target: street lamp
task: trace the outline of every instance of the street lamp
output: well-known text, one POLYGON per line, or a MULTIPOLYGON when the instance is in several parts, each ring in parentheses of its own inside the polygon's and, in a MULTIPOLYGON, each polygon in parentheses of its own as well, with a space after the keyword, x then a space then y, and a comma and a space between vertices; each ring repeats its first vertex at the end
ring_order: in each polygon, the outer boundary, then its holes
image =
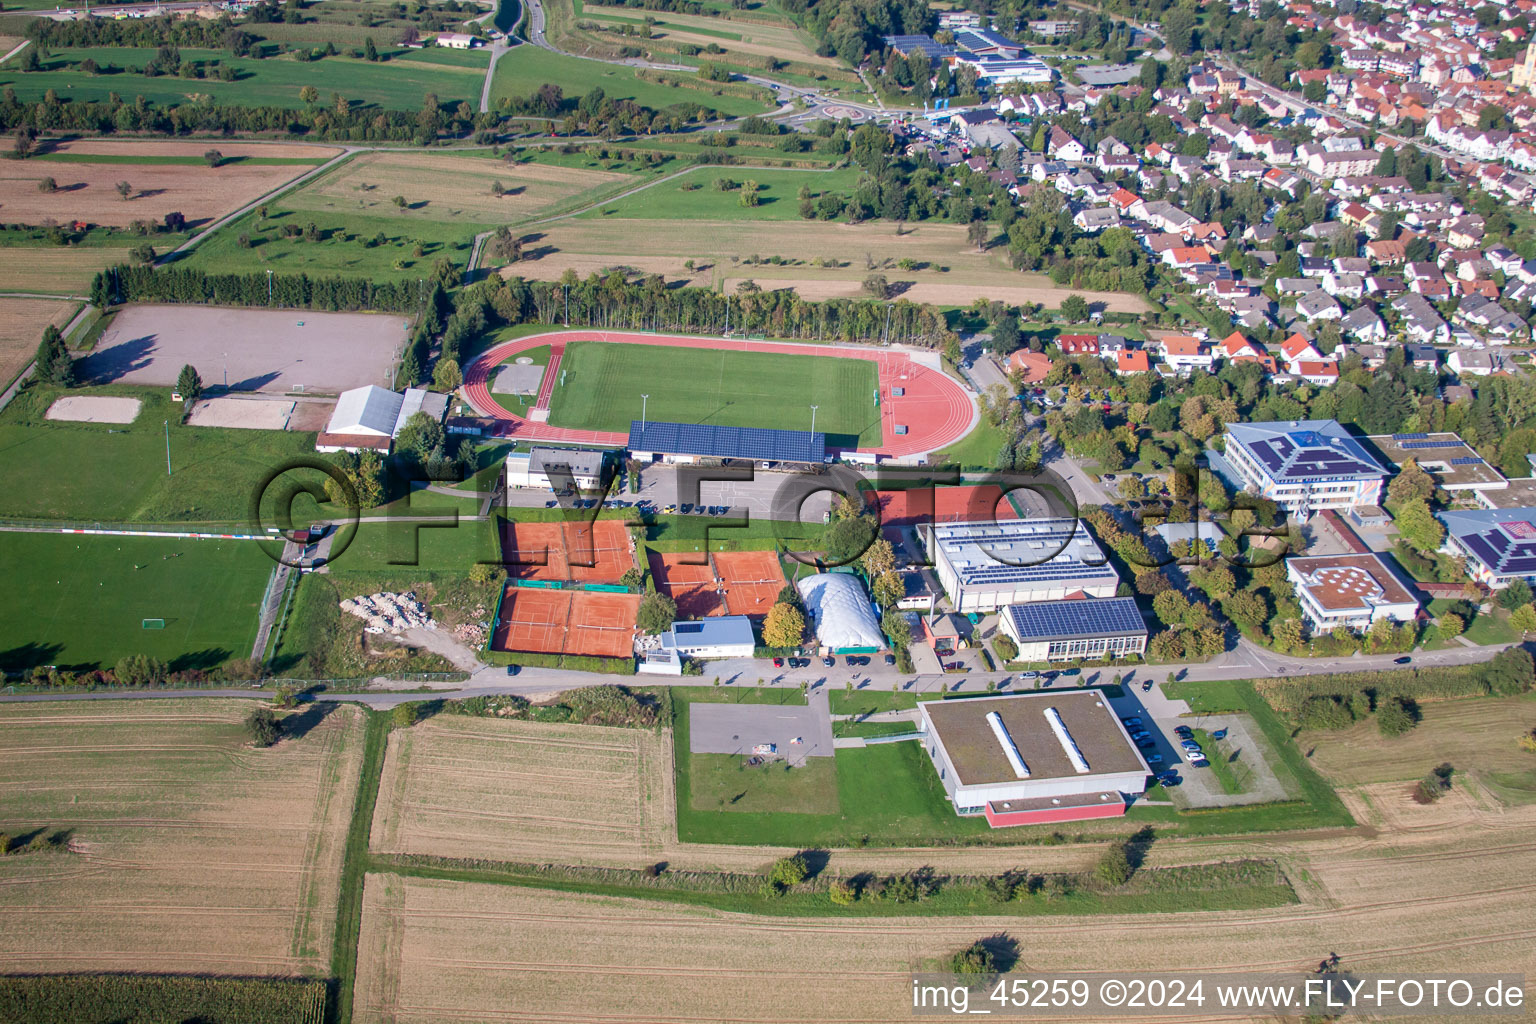
POLYGON ((267 269, 268 282, 269 286, 269 294, 268 301, 270 307, 272 303, 273 293, 273 272, 271 269, 267 269))
POLYGON ((223 383, 225 392, 228 390, 227 367, 227 351, 223 353, 224 363, 223 373, 224 379, 223 383))
POLYGON ((815 430, 815 422, 816 412, 819 407, 818 405, 811 405, 810 408, 812 414, 811 419, 811 432, 814 436, 815 430))
POLYGON ((642 430, 645 426, 647 421, 647 414, 646 412, 649 394, 642 394, 642 430))

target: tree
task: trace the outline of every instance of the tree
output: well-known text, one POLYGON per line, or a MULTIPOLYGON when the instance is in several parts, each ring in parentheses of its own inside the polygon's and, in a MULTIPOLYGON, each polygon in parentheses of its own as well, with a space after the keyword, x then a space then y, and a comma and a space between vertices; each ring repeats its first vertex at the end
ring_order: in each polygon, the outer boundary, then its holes
POLYGON ((1441 637, 1446 640, 1452 640, 1461 635, 1464 630, 1465 624, 1461 616, 1448 612, 1439 617, 1437 623, 1441 637))
POLYGON ((989 234, 987 223, 984 219, 979 218, 971 221, 967 229, 967 239, 979 252, 985 249, 989 234))
POLYGON ((281 733, 279 721, 271 708, 260 706, 251 710, 244 719, 244 724, 253 745, 259 748, 269 747, 276 743, 281 733))
POLYGON ((1523 634, 1528 634, 1536 632, 1536 605, 1526 604, 1515 609, 1510 615, 1509 620, 1511 627, 1523 634))
POLYGON ((121 180, 116 183, 115 188, 123 201, 128 201, 133 190, 131 184, 125 180, 121 180))
POLYGON ((1417 463, 1416 459, 1409 459, 1402 464, 1398 474, 1388 486, 1388 499, 1394 504, 1400 504, 1412 500, 1428 501, 1433 495, 1435 487, 1433 479, 1417 463))
POLYGON ((881 627, 887 636, 893 649, 901 649, 909 646, 912 640, 911 627, 906 617, 900 610, 893 607, 888 607, 881 617, 881 627))
POLYGON ((372 36, 365 37, 364 54, 366 60, 370 62, 376 62, 380 59, 375 42, 372 36))
POLYGON ((1387 701, 1377 712, 1377 723, 1380 734, 1386 737, 1397 737, 1409 731, 1417 724, 1415 716, 1407 703, 1401 698, 1394 697, 1387 701))
POLYGON ((870 543, 863 555, 861 561, 866 573, 872 578, 893 570, 895 566, 895 559, 893 546, 889 541, 882 538, 878 538, 870 543))
POLYGON ((769 873, 769 883, 780 891, 802 883, 809 875, 808 861, 801 852, 778 859, 772 866, 769 873))
POLYGON ((205 161, 210 168, 217 168, 223 163, 224 159, 223 154, 217 149, 211 149, 205 151, 203 157, 205 161))
POLYGON ((1444 536, 1443 526, 1436 520, 1424 499, 1406 501, 1399 510, 1395 518, 1395 522, 1401 536, 1421 552, 1432 552, 1439 548, 1444 536))
POLYGON ((166 679, 167 668, 164 662, 157 658, 143 654, 132 654, 124 657, 117 662, 113 670, 114 677, 119 685, 134 687, 146 687, 160 684, 166 679))
POLYGON ((636 625, 644 632, 651 635, 658 634, 670 628, 676 619, 677 611, 675 602, 664 594, 655 592, 644 595, 636 612, 636 625))
POLYGON ((396 705, 393 709, 391 715, 392 724, 396 728, 408 728, 414 725, 419 720, 420 710, 420 704, 413 702, 406 702, 396 705))
POLYGON ((1062 300, 1060 308, 1063 317, 1071 322, 1079 322, 1087 320, 1090 314, 1090 309, 1088 303, 1081 295, 1071 294, 1062 300))
POLYGON ((39 180, 38 187, 39 191, 45 193, 53 193, 57 191, 57 184, 55 179, 49 175, 39 180))
POLYGON ((425 412, 417 412, 407 419, 396 438, 396 450, 422 463, 426 461, 443 446, 445 438, 442 424, 437 420, 425 412))
POLYGON ((35 376, 41 383, 64 387, 72 386, 74 382, 73 361, 69 354, 59 330, 51 324, 46 327, 36 355, 35 376))
POLYGON ((883 300, 889 297, 890 287, 887 278, 882 274, 876 273, 866 277, 863 284, 864 291, 873 298, 883 300))
POLYGON ((463 376, 457 361, 453 359, 440 359, 434 369, 433 379, 435 388, 440 392, 449 393, 456 391, 463 383, 463 376))
POLYGON ((947 965, 950 973, 970 975, 989 975, 997 972, 996 957, 983 941, 977 941, 970 946, 955 953, 949 958, 947 965))
POLYGON ((1533 599, 1532 587, 1523 579, 1515 579, 1497 595, 1497 599, 1500 606, 1511 611, 1521 606, 1532 603, 1533 599))
POLYGON ((185 404, 189 406, 197 401, 203 391, 203 382, 197 370, 190 364, 184 364, 177 378, 176 390, 182 397, 185 404))
POLYGON ((1102 881, 1108 885, 1117 887, 1125 884, 1131 877, 1134 870, 1129 857, 1128 844, 1123 840, 1117 840, 1110 844, 1096 865, 1095 872, 1102 881))
POLYGON ((781 602, 773 605, 765 618, 762 635, 764 644, 769 647, 781 649, 794 648, 800 646, 805 630, 805 619, 801 611, 790 604, 781 602))
POLYGON ((311 106, 316 103, 318 96, 318 90, 312 85, 306 85, 301 87, 299 97, 303 103, 311 106))
POLYGON ((150 266, 155 262, 156 256, 155 249, 150 244, 141 244, 131 248, 129 254, 131 259, 137 264, 144 266, 150 266))
POLYGON ((871 578, 871 591, 876 603, 885 608, 892 608, 905 594, 905 586, 899 574, 893 570, 888 570, 871 578))

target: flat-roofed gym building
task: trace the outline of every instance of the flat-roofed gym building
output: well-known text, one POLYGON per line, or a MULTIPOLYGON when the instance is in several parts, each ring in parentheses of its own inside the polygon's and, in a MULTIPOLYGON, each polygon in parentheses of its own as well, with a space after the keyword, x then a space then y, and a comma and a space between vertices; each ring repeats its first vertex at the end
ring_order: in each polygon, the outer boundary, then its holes
POLYGON ((924 746, 958 815, 984 816, 993 827, 1061 822, 1123 815, 1130 799, 1144 792, 1149 768, 1118 718, 1098 689, 919 702, 924 746))
POLYGON ((1120 579, 1084 523, 1074 518, 1049 518, 970 522, 927 523, 920 530, 939 579, 957 611, 987 613, 1012 604, 1063 599, 1072 596, 1113 598, 1120 579))

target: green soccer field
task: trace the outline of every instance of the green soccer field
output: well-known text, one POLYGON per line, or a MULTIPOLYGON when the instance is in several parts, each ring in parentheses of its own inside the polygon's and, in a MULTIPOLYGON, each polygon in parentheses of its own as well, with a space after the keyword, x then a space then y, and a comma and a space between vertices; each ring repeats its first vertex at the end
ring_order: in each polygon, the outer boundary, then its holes
POLYGON ((64 534, 6 533, 0 536, 0 573, 8 583, 0 591, 0 621, 5 622, 6 641, 0 645, 0 670, 17 671, 42 663, 75 670, 112 667, 124 654, 143 653, 163 659, 173 670, 211 668, 231 658, 250 656, 258 621, 258 607, 274 565, 256 542, 64 534), (164 629, 143 629, 145 618, 164 618, 164 629))
POLYGON ((567 345, 557 372, 562 375, 551 397, 550 423, 554 426, 628 433, 632 421, 642 419, 642 393, 649 394, 644 413, 649 420, 745 427, 809 430, 812 404, 817 405, 815 428, 827 434, 830 447, 874 447, 882 442, 879 411, 873 401, 878 384, 876 365, 868 360, 812 355, 746 352, 651 345, 578 342, 567 345))

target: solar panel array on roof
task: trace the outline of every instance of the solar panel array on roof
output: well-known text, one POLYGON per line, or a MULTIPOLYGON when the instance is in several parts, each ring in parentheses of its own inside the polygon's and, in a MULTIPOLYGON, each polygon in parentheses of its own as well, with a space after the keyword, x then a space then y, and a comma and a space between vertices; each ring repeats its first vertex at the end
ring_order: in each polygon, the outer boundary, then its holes
POLYGON ((1412 450, 1446 448, 1456 448, 1465 447, 1465 442, 1458 440, 1436 440, 1406 441, 1399 446, 1406 450, 1412 450))
POLYGON ((1483 464, 1484 460, 1480 457, 1472 456, 1467 457, 1460 457, 1451 459, 1450 464, 1454 466, 1466 466, 1483 464))
POLYGON ((1417 432, 1419 433, 1401 433, 1391 435, 1394 441, 1421 440, 1428 438, 1428 433, 1417 432))
POLYGON ((659 422, 632 421, 628 447, 632 451, 790 462, 814 463, 826 461, 826 434, 800 431, 659 422))
POLYGON ((1452 511, 1439 514, 1449 532, 1468 553, 1480 561, 1487 570, 1497 576, 1536 577, 1536 527, 1530 520, 1517 518, 1520 514, 1535 511, 1530 509, 1506 509, 1497 511, 1452 511))
POLYGON ((1112 598, 1045 602, 1008 606, 1006 613, 1019 637, 1026 641, 1056 640, 1147 633, 1147 627, 1133 597, 1116 597, 1112 598))
POLYGON ((1318 427, 1269 432, 1272 428, 1265 424, 1235 425, 1228 430, 1266 470, 1276 480, 1307 480, 1311 478, 1384 476, 1385 472, 1354 438, 1347 435, 1334 421, 1306 421, 1318 427))

